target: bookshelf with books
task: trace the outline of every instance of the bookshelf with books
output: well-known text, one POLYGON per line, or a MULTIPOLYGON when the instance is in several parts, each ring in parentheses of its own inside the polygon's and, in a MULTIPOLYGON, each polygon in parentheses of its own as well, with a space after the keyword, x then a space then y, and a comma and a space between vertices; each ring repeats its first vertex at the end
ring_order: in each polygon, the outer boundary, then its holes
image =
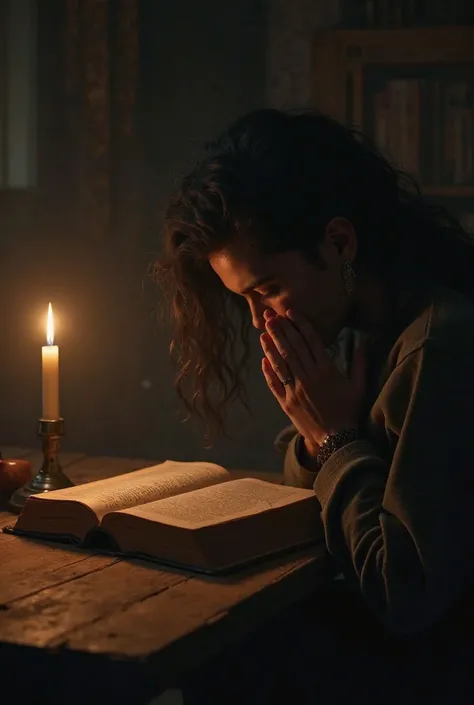
POLYGON ((474 22, 474 3, 470 0, 418 0, 341 0, 342 26, 353 27, 376 28, 387 27, 392 29, 410 26, 459 26, 474 22))
POLYGON ((313 95, 316 106, 347 124, 359 128, 373 139, 379 148, 390 160, 415 177, 427 197, 451 208, 461 217, 466 227, 474 232, 474 27, 425 27, 405 29, 330 30, 317 33, 314 44, 313 95))

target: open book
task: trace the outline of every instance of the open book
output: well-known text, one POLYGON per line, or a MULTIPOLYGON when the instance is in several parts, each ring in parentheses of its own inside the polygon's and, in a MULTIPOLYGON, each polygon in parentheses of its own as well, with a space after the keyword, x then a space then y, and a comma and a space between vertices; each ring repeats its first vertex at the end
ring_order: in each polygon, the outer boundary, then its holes
POLYGON ((164 463, 111 478, 32 496, 28 499, 11 532, 68 541, 84 546, 126 555, 139 555, 170 565, 212 573, 224 571, 282 551, 312 543, 321 538, 320 509, 313 491, 283 486, 253 478, 233 479, 228 471, 214 463, 165 461, 164 463))

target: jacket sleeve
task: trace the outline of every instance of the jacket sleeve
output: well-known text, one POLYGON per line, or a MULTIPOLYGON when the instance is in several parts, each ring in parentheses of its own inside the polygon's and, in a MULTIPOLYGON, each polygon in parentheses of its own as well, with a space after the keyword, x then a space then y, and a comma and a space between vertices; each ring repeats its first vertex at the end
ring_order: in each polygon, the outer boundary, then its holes
MULTIPOLYGON (((298 461, 298 445, 302 439, 294 426, 290 425, 282 430, 276 438, 275 445, 278 451, 285 455, 284 464, 284 483, 291 486, 312 489, 317 474, 306 470, 298 461)), ((327 351, 341 372, 347 374, 355 349, 360 339, 360 334, 350 328, 344 328, 339 335, 337 340, 327 351)))
POLYGON ((390 464, 379 456, 370 438, 349 444, 335 453, 324 465, 315 478, 314 489, 321 504, 327 547, 348 579, 355 582, 368 604, 390 629, 398 633, 414 633, 433 625, 473 581, 474 555, 473 499, 474 445, 474 373, 471 360, 453 351, 438 348, 428 340, 421 348, 410 353, 393 371, 380 393, 378 417, 370 423, 383 426, 395 449, 390 464))
POLYGON ((294 426, 292 425, 283 429, 278 435, 275 442, 275 446, 280 453, 284 454, 284 463, 283 467, 284 473, 284 484, 286 485, 308 489, 312 489, 316 478, 316 473, 308 471, 299 463, 297 450, 301 437, 294 426))

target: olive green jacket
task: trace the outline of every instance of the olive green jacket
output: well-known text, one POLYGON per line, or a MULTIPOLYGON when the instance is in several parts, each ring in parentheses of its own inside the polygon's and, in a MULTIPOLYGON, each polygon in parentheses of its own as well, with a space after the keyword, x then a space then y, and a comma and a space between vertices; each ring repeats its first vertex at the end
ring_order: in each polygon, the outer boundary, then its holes
POLYGON ((348 581, 357 588, 372 610, 393 630, 402 634, 418 632, 436 623, 474 581, 474 303, 454 291, 439 288, 410 297, 393 326, 374 342, 370 359, 367 409, 363 416, 361 438, 334 453, 318 473, 309 472, 299 464, 297 453, 298 436, 294 428, 285 429, 277 440, 277 447, 285 452, 284 471, 285 483, 314 489, 321 506, 321 516, 328 550, 348 581))

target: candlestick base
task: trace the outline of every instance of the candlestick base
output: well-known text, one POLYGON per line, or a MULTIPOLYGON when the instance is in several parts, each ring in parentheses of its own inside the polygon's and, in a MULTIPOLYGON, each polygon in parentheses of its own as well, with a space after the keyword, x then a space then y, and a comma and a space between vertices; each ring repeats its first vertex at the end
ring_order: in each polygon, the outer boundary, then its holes
POLYGON ((31 495, 63 488, 75 485, 63 472, 59 460, 60 439, 64 434, 64 419, 60 418, 55 420, 39 419, 38 424, 38 434, 43 440, 42 444, 43 452, 43 462, 39 471, 27 484, 15 491, 8 504, 12 510, 20 512, 26 501, 31 495))

